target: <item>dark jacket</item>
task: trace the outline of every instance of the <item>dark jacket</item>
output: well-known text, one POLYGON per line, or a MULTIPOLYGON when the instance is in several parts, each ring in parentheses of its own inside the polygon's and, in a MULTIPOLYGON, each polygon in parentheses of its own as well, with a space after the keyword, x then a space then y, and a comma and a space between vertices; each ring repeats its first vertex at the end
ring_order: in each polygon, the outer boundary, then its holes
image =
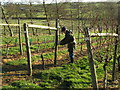
POLYGON ((72 32, 67 30, 65 34, 65 38, 60 41, 60 45, 63 45, 68 44, 68 50, 69 52, 73 52, 73 50, 75 47, 75 41, 74 43, 75 39, 72 34, 72 32))

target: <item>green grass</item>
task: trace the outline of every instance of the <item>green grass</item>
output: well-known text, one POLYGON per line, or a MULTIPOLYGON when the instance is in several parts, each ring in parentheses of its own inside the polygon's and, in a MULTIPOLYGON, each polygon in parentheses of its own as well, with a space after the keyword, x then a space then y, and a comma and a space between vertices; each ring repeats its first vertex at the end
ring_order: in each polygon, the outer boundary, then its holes
POLYGON ((21 80, 22 81, 17 81, 10 84, 12 85, 6 86, 1 87, 4 89, 11 89, 9 88, 13 89, 16 88, 14 89, 19 89, 17 88, 22 89, 32 89, 37 88, 38 89, 39 88, 40 90, 41 87, 33 83, 27 81, 21 80))
MULTIPOLYGON (((18 60, 15 60, 7 62, 6 64, 9 65, 26 65, 27 63, 27 58, 24 57, 18 60)), ((44 60, 54 59, 54 53, 52 52, 48 53, 43 54, 44 60)), ((40 56, 41 55, 35 55, 31 57, 32 62, 33 62, 37 61, 42 60, 40 56)), ((58 56, 61 56, 59 55, 64 54, 68 51, 64 50, 62 51, 58 51, 58 56)))
POLYGON ((26 65, 27 63, 27 59, 25 58, 17 60, 7 62, 6 64, 9 65, 26 65))
MULTIPOLYGON (((8 87, 15 88, 31 88, 31 86, 43 89, 51 88, 55 89, 62 88, 68 88, 66 89, 72 88, 76 89, 77 88, 88 88, 92 85, 90 69, 89 64, 89 60, 88 62, 87 56, 85 56, 81 59, 76 61, 76 62, 72 64, 72 63, 64 65, 63 65, 60 67, 55 68, 51 69, 38 72, 35 74, 34 74, 32 79, 27 80, 27 82, 25 81, 20 81, 14 82, 7 86, 3 86, 3 88, 10 88, 8 87), (34 85, 36 84, 32 83, 36 81, 39 82, 39 85, 34 85)), ((95 65, 99 67, 96 68, 97 74, 97 78, 99 79, 103 79, 104 75, 103 67, 102 67, 104 63, 103 61, 102 63, 96 60, 95 61, 95 65)), ((109 64, 109 68, 112 68, 112 60, 109 64)), ((33 58, 36 60, 36 57, 33 58)))
MULTIPOLYGON (((16 46, 18 47, 9 47, 8 50, 8 55, 13 55, 21 53, 20 52, 20 47, 16 46)), ((2 52, 1 50, 3 56, 5 56, 7 52, 7 48, 2 48, 2 52)), ((22 50, 24 51, 22 52, 26 51, 26 46, 23 46, 22 50)))
MULTIPOLYGON (((25 64, 26 66, 27 62, 27 58, 23 58, 19 60, 11 61, 10 61, 5 64, 14 65, 20 65, 25 64)), ((43 53, 44 60, 47 60, 52 59, 53 61, 54 57, 54 52, 49 52, 47 53, 43 53)), ((49 43, 45 44, 44 43, 40 45, 40 50, 49 48, 54 46, 53 43, 49 43)), ((66 55, 64 54, 68 53, 67 49, 63 50, 58 50, 57 54, 58 56, 58 57, 62 55, 66 55)), ((39 54, 37 55, 32 56, 32 62, 34 62, 40 60, 41 60, 41 58, 39 54)), ((38 45, 32 45, 31 47, 31 51, 39 50, 38 49, 38 45)), ((74 51, 79 51, 81 47, 77 46, 76 45, 76 50, 74 51)), ((15 50, 14 52, 11 52, 15 54, 16 52, 15 51, 18 49, 12 49, 15 50)), ((86 45, 82 46, 84 48, 87 46, 84 46, 86 45)), ((97 43, 93 44, 96 45, 97 45, 97 43)), ((10 50, 8 51, 10 52, 10 50)), ((84 68, 83 66, 82 68, 84 68)), ((24 47, 25 49, 25 46, 24 47)), ((11 54, 11 55, 12 55, 13 54, 11 54)), ((9 54, 10 54, 10 53, 9 53, 9 54)))
POLYGON ((91 86, 91 80, 89 68, 86 67, 89 67, 87 58, 85 57, 82 59, 77 61, 76 63, 72 64, 63 65, 62 67, 58 67, 53 69, 45 70, 37 73, 33 75, 33 78, 26 81, 17 81, 12 83, 7 86, 3 86, 3 88, 10 88, 8 87, 15 88, 32 88, 30 87, 35 88, 33 87, 38 88, 46 89, 49 88, 62 88, 60 87, 65 88, 85 88, 89 87, 90 84, 91 86), (38 81, 41 83, 38 85, 34 85, 36 84, 32 83, 34 81, 38 81), (82 68, 85 67, 85 69, 82 68))
MULTIPOLYGON (((39 45, 40 47, 40 49, 44 49, 53 48, 55 44, 54 40, 55 42, 55 36, 53 35, 40 35, 38 36, 32 36, 28 39, 31 40, 32 45, 31 46, 31 51, 35 51, 38 50, 38 45, 38 44, 33 45, 34 42, 42 43, 39 45), (52 41, 54 42, 45 43, 48 41, 52 41)), ((19 44, 19 42, 18 37, 8 37, 10 36, 6 37, 8 38, 2 37, 2 44, 8 44, 6 43, 4 42, 11 42, 9 44, 14 44, 12 45, 19 44)), ((19 45, 18 45, 14 47, 9 47, 8 53, 9 55, 13 55, 17 53, 19 53, 19 45)), ((6 48, 2 48, 2 54, 3 56, 6 55, 6 48)), ((23 35, 22 38, 22 43, 25 43, 25 39, 23 35)), ((26 51, 26 46, 23 46, 23 51, 26 51)), ((63 37, 63 35, 60 36, 63 37)))
MULTIPOLYGON (((27 65, 27 58, 24 57, 18 60, 10 61, 5 64, 9 65, 16 65, 14 66, 21 65, 27 65)), ((40 60, 41 60, 40 56, 32 56, 31 58, 33 63, 34 62, 40 60)))
POLYGON ((64 88, 87 88, 90 84, 91 83, 90 74, 88 69, 84 70, 80 69, 81 66, 82 68, 83 63, 85 63, 87 67, 88 62, 86 58, 82 58, 84 59, 78 61, 74 64, 71 64, 65 65, 61 67, 59 67, 55 69, 46 70, 39 73, 35 75, 36 78, 40 78, 43 82, 41 85, 43 86, 41 87, 45 87, 44 88, 48 86, 51 87, 61 88, 61 87, 64 88))

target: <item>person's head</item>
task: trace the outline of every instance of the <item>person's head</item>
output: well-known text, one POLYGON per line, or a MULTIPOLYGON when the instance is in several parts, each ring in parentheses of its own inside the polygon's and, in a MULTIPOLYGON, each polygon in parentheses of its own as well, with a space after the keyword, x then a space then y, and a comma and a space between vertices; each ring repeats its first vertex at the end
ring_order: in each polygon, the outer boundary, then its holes
POLYGON ((62 27, 61 32, 64 33, 66 32, 66 27, 64 27, 66 26, 62 27))

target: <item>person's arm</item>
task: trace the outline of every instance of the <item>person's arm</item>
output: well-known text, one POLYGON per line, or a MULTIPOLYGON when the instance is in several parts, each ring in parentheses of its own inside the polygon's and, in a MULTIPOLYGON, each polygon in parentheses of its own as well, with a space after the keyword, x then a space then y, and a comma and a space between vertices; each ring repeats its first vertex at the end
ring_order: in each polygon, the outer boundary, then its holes
POLYGON ((60 41, 60 45, 64 45, 69 43, 73 41, 74 40, 73 37, 74 36, 68 35, 66 36, 65 37, 65 38, 60 41))
POLYGON ((66 37, 60 41, 60 45, 64 45, 68 43, 68 39, 67 41, 68 37, 66 37))

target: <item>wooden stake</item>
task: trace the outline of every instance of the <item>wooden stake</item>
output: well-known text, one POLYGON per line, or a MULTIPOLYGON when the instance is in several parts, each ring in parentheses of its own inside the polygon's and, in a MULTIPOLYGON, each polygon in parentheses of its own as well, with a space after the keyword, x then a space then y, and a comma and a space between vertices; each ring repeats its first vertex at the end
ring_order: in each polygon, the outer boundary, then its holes
POLYGON ((31 56, 30 46, 28 32, 28 27, 26 23, 25 22, 23 28, 24 26, 24 32, 26 43, 27 56, 28 62, 28 71, 30 76, 32 76, 32 69, 31 56))
POLYGON ((90 40, 89 29, 88 28, 84 28, 85 34, 85 38, 87 46, 88 57, 90 66, 91 73, 92 83, 93 89, 97 89, 98 88, 98 84, 96 76, 96 71, 94 62, 93 57, 93 53, 92 52, 90 40))
MULTIPOLYGON (((57 54, 57 50, 58 38, 58 30, 56 30, 55 37, 55 51, 54 62, 55 66, 56 64, 57 54)), ((56 29, 58 27, 57 18, 56 20, 56 29)))
POLYGON ((45 65, 43 55, 41 54, 42 61, 43 69, 44 70, 45 69, 45 65))
MULTIPOLYGON (((21 24, 18 29, 19 29, 19 44, 20 50, 20 54, 23 55, 22 43, 21 32, 21 24)), ((18 19, 18 24, 20 24, 20 19, 18 19)))

